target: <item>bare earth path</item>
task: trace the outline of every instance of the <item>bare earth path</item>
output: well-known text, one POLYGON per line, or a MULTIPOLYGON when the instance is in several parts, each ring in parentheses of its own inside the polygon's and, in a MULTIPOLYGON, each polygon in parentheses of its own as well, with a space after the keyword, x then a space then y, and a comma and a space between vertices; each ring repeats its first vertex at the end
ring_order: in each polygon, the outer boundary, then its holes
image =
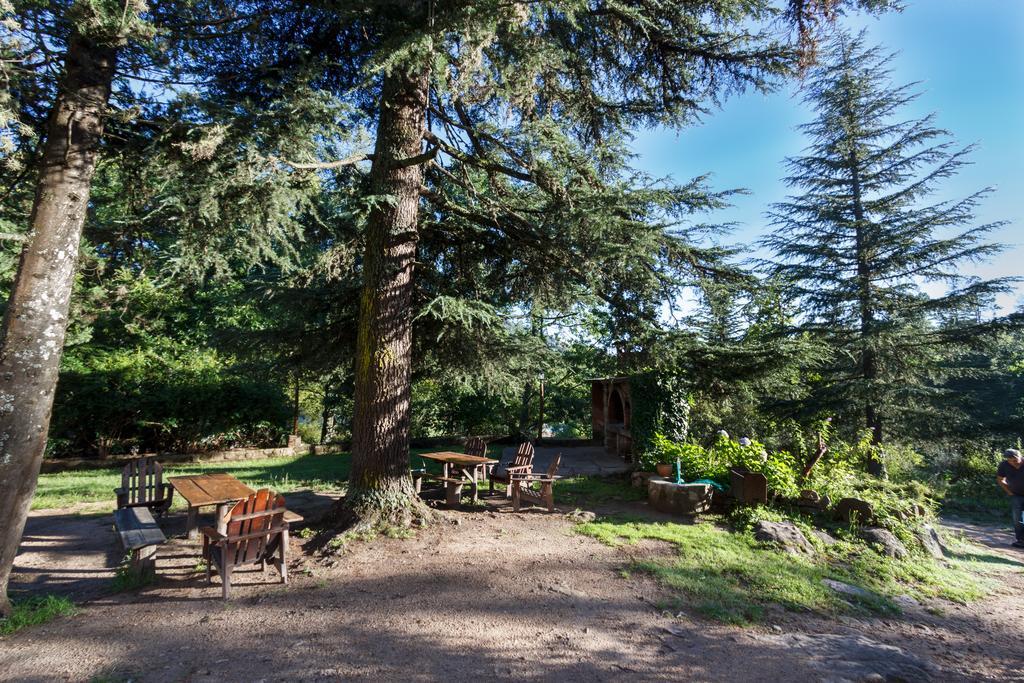
POLYGON ((550 680, 807 680, 1022 680, 1024 606, 1021 555, 1004 554, 1011 567, 1001 593, 968 608, 942 603, 943 617, 915 607, 900 619, 831 621, 780 612, 761 627, 740 630, 684 614, 672 615, 657 608, 661 589, 644 577, 621 578, 620 570, 637 554, 665 551, 656 547, 611 548, 571 532, 572 522, 564 516, 530 512, 515 514, 502 505, 451 515, 461 523, 434 527, 409 540, 383 539, 357 544, 327 563, 296 551, 291 586, 276 584, 274 573, 241 572, 234 598, 226 604, 195 570, 199 548, 176 539, 160 555, 158 584, 135 593, 109 594, 108 554, 115 546, 107 512, 79 515, 34 513, 16 575, 21 588, 32 588, 37 576, 88 601, 78 614, 0 640, 0 679, 7 681, 97 680, 170 681, 472 680, 489 679, 550 680), (60 544, 84 555, 79 565, 68 565, 60 544))

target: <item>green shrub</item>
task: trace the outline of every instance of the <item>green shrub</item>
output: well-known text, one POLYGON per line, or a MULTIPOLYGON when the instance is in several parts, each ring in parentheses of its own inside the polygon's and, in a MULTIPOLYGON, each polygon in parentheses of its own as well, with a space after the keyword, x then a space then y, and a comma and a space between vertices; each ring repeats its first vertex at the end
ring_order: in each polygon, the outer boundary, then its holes
POLYGON ((664 373, 648 372, 631 376, 632 421, 630 427, 634 452, 638 455, 638 459, 649 472, 657 462, 659 448, 658 441, 659 435, 675 442, 684 442, 688 436, 691 405, 691 398, 686 380, 680 376, 664 373))
POLYGON ((924 462, 924 456, 912 447, 900 444, 888 444, 880 450, 880 458, 884 465, 889 478, 896 482, 910 481, 918 474, 924 462))
POLYGON ((300 422, 298 429, 298 434, 304 443, 309 444, 319 444, 321 435, 321 424, 318 422, 300 422))
POLYGON ((792 496, 798 493, 796 460, 786 451, 768 452, 760 442, 753 441, 745 446, 722 434, 709 449, 694 443, 675 443, 657 433, 654 438, 654 447, 647 458, 671 464, 679 463, 684 480, 710 479, 725 485, 729 484, 731 468, 745 468, 750 471, 764 474, 771 492, 785 496, 792 496))
POLYGON ((235 445, 277 445, 292 412, 286 395, 276 383, 243 373, 226 364, 215 352, 173 349, 128 348, 71 354, 62 369, 55 402, 51 433, 53 445, 62 449, 59 453, 126 452, 133 448, 145 451, 173 450, 180 451, 215 449, 235 445))
POLYGON ((937 452, 930 458, 926 468, 927 479, 935 490, 944 512, 990 519, 1004 519, 1008 513, 1006 496, 995 480, 996 470, 1002 458, 1001 449, 992 444, 965 444, 958 447, 948 447, 937 452))

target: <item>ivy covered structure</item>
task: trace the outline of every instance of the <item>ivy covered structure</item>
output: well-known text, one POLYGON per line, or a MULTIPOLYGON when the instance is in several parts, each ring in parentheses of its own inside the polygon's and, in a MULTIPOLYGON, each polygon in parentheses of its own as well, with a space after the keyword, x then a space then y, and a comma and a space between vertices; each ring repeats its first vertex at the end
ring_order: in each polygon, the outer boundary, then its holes
POLYGON ((650 371, 627 376, 591 379, 593 438, 602 442, 606 450, 636 464, 654 447, 655 434, 660 434, 680 443, 687 438, 691 398, 684 378, 670 374, 650 371))

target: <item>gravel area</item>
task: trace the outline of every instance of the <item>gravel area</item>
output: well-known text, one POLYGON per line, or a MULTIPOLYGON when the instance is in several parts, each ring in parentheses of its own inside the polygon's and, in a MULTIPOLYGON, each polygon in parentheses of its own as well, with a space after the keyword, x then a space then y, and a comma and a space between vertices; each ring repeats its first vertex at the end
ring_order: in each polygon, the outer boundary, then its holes
POLYGON ((157 583, 139 591, 111 594, 109 511, 57 511, 33 513, 15 578, 20 590, 56 587, 85 601, 80 613, 0 640, 0 681, 207 681, 454 680, 507 679, 530 680, 673 680, 786 681, 932 679, 936 680, 1021 679, 1024 609, 1020 556, 1007 553, 1007 561, 1016 563, 1001 593, 973 606, 945 605, 942 615, 912 606, 902 618, 827 620, 779 611, 760 627, 742 629, 717 624, 686 613, 672 614, 660 608, 661 589, 645 576, 622 577, 622 569, 639 554, 666 552, 662 543, 614 549, 572 533, 572 521, 564 515, 531 511, 515 514, 501 499, 474 511, 447 513, 447 521, 408 539, 383 538, 354 544, 331 558, 305 554, 301 538, 293 538, 292 583, 282 586, 273 570, 239 572, 230 602, 197 571, 198 546, 175 538, 160 554, 157 583))

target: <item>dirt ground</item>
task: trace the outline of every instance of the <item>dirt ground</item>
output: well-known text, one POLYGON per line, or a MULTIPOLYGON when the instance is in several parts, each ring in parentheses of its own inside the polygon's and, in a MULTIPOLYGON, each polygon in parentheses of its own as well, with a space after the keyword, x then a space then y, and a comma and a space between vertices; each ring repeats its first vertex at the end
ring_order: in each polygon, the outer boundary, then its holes
MULTIPOLYGON (((666 552, 658 543, 615 549, 571 532, 572 521, 564 515, 532 511, 513 514, 502 499, 478 510, 449 513, 449 521, 404 540, 384 538, 357 544, 328 561, 302 553, 302 539, 294 539, 291 585, 281 586, 273 570, 238 572, 232 600, 222 602, 217 581, 211 586, 197 570, 199 547, 176 538, 161 550, 157 583, 140 591, 111 594, 110 579, 117 555, 108 509, 33 513, 14 578, 19 591, 61 590, 84 602, 80 613, 0 639, 0 681, 323 681, 349 679, 386 680, 632 680, 827 681, 860 680, 1024 680, 1024 556, 1005 550, 1006 561, 1015 565, 997 594, 968 607, 942 603, 942 617, 914 605, 901 618, 829 620, 777 611, 761 626, 743 629, 719 625, 686 613, 671 614, 658 608, 663 591, 642 575, 623 578, 620 570, 639 554, 666 552)), ((982 543, 1005 545, 1006 539, 982 527, 958 527, 982 543)), ((172 516, 170 532, 183 522, 172 516)))

